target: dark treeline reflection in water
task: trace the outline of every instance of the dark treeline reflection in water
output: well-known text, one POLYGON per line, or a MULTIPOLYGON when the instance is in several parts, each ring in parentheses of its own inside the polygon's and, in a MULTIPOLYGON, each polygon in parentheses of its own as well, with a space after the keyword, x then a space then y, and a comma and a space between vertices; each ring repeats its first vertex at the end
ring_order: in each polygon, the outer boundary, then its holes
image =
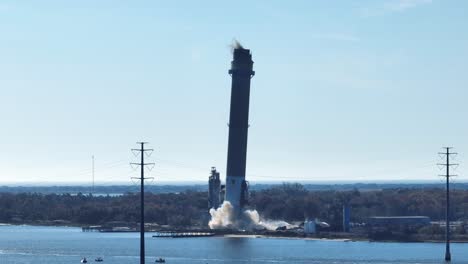
MULTIPOLYGON (((147 240, 147 263, 154 263, 155 258, 164 257, 167 264, 178 263, 337 263, 343 264, 376 263, 443 263, 444 243, 381 243, 303 240, 299 239, 245 238, 234 237, 182 238, 175 239, 161 238, 152 238, 149 232, 147 240)), ((62 227, 4 226, 0 226, 0 264, 46 263, 50 264, 79 263, 82 257, 87 257, 90 263, 94 263, 94 259, 99 256, 104 257, 104 263, 123 264, 139 263, 138 252, 138 233, 98 233, 90 232, 82 233, 80 228, 62 227)), ((468 263, 468 244, 452 244, 453 263, 468 263)))

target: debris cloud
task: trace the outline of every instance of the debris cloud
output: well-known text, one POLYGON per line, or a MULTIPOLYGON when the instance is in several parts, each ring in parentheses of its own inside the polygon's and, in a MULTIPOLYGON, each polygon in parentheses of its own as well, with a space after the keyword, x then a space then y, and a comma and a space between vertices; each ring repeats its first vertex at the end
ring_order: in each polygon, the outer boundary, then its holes
POLYGON ((235 39, 234 38, 231 44, 230 43, 231 52, 232 52, 236 49, 245 49, 239 41, 235 39))
POLYGON ((273 231, 278 229, 276 228, 285 226, 287 228, 296 227, 284 221, 282 221, 263 219, 256 210, 244 210, 239 217, 235 216, 233 207, 227 200, 217 209, 210 209, 211 221, 210 219, 209 224, 210 229, 228 229, 251 230, 268 230, 273 231))

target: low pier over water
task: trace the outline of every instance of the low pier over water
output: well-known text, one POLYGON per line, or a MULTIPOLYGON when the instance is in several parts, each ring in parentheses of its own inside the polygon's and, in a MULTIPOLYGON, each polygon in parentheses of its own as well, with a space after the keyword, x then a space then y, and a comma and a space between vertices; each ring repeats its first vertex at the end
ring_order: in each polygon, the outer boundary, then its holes
POLYGON ((170 231, 167 231, 163 232, 157 232, 157 233, 153 235, 153 237, 170 238, 175 238, 194 237, 208 237, 213 236, 216 234, 213 232, 184 232, 170 231))

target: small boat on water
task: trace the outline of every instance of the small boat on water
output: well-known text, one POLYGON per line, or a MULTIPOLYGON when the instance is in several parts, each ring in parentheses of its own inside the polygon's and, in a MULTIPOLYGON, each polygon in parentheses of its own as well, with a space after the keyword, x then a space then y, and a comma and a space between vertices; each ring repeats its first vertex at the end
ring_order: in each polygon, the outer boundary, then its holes
POLYGON ((102 257, 97 257, 95 260, 95 262, 103 262, 104 261, 102 257))
POLYGON ((81 258, 81 263, 87 263, 88 262, 85 256, 82 260, 81 258))
POLYGON ((165 263, 165 259, 161 258, 158 259, 154 262, 159 263, 165 263))

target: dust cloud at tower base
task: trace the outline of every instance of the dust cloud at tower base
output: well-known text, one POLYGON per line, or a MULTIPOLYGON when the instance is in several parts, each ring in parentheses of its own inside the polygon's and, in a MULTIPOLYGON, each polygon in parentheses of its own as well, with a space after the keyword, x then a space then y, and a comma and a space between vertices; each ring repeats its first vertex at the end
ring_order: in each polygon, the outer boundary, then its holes
POLYGON ((278 227, 283 226, 293 226, 288 223, 284 221, 277 221, 264 219, 260 217, 259 213, 255 210, 243 210, 240 215, 236 213, 232 205, 226 201, 217 209, 211 208, 210 211, 211 219, 208 224, 210 229, 225 229, 248 230, 265 230, 275 231, 278 227))

